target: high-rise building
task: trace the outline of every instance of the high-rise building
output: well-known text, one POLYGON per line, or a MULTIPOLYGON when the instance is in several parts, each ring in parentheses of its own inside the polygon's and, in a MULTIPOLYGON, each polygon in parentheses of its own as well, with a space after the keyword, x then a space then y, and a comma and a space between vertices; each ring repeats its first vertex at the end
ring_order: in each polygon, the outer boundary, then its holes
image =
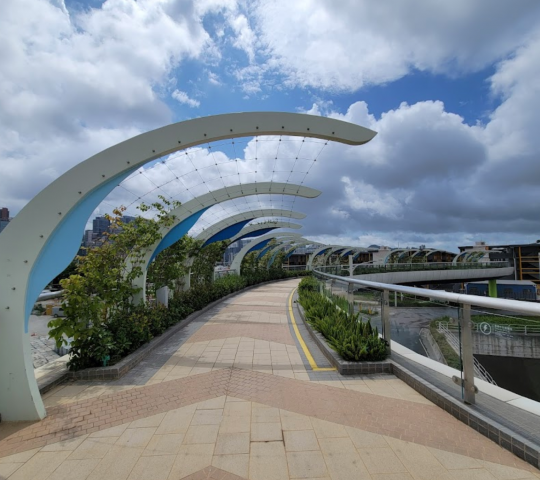
POLYGON ((3 206, 0 210, 0 232, 4 231, 3 230, 8 224, 10 220, 9 216, 9 212, 8 208, 4 207, 3 206))
POLYGON ((110 226, 110 221, 105 217, 101 217, 97 216, 93 221, 93 228, 92 230, 96 237, 101 237, 104 233, 108 231, 110 226))

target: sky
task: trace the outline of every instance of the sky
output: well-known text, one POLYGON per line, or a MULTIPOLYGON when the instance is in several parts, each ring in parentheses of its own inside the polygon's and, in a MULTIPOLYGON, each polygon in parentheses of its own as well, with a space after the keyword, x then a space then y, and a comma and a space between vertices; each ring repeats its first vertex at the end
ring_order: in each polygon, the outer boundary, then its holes
POLYGON ((317 199, 259 198, 218 206, 201 220, 204 225, 247 208, 266 206, 287 207, 306 213, 301 234, 324 243, 355 245, 425 246, 456 251, 459 245, 534 242, 540 238, 540 1, 494 2, 490 0, 387 0, 381 3, 368 0, 136 0, 1 0, 0 7, 0 204, 16 215, 40 190, 78 163, 112 145, 155 128, 198 117, 239 111, 282 111, 321 115, 355 123, 378 132, 369 144, 354 147, 297 138, 252 138, 212 145, 167 157, 140 170, 113 192, 94 214, 101 214, 123 204, 134 210, 139 197, 150 201, 159 193, 183 202, 204 191, 240 182, 272 180, 300 183, 323 191, 317 199))

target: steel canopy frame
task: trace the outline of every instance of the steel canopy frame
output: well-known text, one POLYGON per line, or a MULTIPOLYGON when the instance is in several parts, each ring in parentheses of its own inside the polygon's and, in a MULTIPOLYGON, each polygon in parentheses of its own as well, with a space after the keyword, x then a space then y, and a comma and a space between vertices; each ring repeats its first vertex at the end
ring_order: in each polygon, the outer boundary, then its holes
POLYGON ((205 246, 217 241, 224 240, 228 240, 240 233, 245 226, 250 222, 256 219, 267 217, 284 217, 292 219, 302 219, 306 217, 305 214, 289 210, 279 209, 263 209, 249 210, 226 218, 212 225, 197 235, 194 239, 203 241, 205 246))
POLYGON ((37 420, 47 415, 34 376, 28 332, 28 320, 32 307, 40 292, 54 276, 63 271, 77 253, 86 222, 99 203, 124 179, 146 163, 177 151, 218 140, 261 135, 284 135, 319 138, 351 145, 365 144, 377 134, 373 131, 353 124, 325 117, 293 113, 271 112, 247 112, 203 117, 170 125, 142 134, 111 147, 80 163, 57 179, 35 196, 5 229, 0 237, 0 412, 4 420, 37 420))
POLYGON ((249 225, 245 227, 236 235, 229 240, 231 244, 241 239, 246 238, 251 238, 257 237, 269 233, 273 230, 281 228, 300 228, 298 227, 287 227, 287 225, 298 225, 279 221, 272 221, 261 224, 257 224, 249 225))
MULTIPOLYGON (((287 232, 283 232, 279 233, 271 233, 261 236, 257 238, 253 241, 244 246, 237 254, 234 258, 231 264, 230 269, 236 271, 239 276, 243 258, 249 253, 249 251, 266 242, 276 238, 286 237, 289 238, 301 238, 301 235, 287 232)), ((263 244, 260 248, 264 248, 263 244)))
POLYGON ((172 210, 168 215, 175 217, 172 225, 168 227, 163 227, 160 231, 162 238, 154 243, 146 252, 144 256, 139 260, 143 273, 133 281, 133 285, 139 288, 139 292, 134 298, 135 303, 146 300, 146 290, 147 270, 149 265, 158 254, 181 239, 194 225, 201 216, 211 207, 222 202, 237 198, 261 194, 277 194, 297 196, 308 198, 314 198, 320 195, 320 191, 308 187, 286 183, 270 182, 259 182, 227 187, 204 194, 189 201, 172 210))

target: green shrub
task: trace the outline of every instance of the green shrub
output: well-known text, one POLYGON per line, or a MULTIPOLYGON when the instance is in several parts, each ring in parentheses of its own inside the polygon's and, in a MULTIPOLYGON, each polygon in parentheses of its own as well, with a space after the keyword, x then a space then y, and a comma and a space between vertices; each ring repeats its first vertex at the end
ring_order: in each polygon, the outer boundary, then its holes
MULTIPOLYGON (((363 322, 358 314, 351 314, 335 305, 331 300, 319 293, 304 287, 299 293, 299 302, 304 309, 307 322, 325 337, 330 347, 334 349, 345 361, 377 361, 386 359, 386 341, 379 337, 377 327, 373 328, 369 320, 363 322)), ((309 285, 306 281, 305 285, 309 285)))

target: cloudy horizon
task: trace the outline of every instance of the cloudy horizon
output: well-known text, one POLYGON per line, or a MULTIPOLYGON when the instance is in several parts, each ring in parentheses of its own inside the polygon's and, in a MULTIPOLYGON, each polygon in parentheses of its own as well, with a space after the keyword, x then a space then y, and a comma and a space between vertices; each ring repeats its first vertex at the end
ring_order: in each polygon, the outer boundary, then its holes
MULTIPOLYGON (((322 115, 359 124, 379 133, 369 144, 356 147, 295 139, 284 143, 279 164, 274 161, 276 140, 245 139, 235 145, 215 145, 215 150, 202 148, 191 159, 207 167, 208 175, 201 182, 217 188, 228 181, 264 181, 266 172, 290 172, 282 178, 276 173, 275 181, 301 182, 324 192, 316 199, 273 199, 272 207, 290 207, 307 214, 300 234, 313 240, 332 244, 410 246, 422 245, 456 251, 458 246, 485 240, 488 244, 527 243, 540 239, 538 207, 540 203, 540 142, 537 130, 540 111, 540 2, 533 0, 515 2, 419 0, 378 2, 354 0, 251 1, 231 0, 5 0, 0 6, 0 205, 15 215, 42 189, 79 162, 125 139, 171 123, 209 115, 240 111, 286 111, 322 115)), ((171 155, 165 163, 149 166, 114 192, 95 213, 104 213, 110 205, 127 205, 159 185, 168 194, 184 201, 190 197, 182 191, 190 180, 189 165, 181 155, 171 155), (183 184, 170 183, 172 172, 182 172, 183 184)), ((268 197, 252 202, 254 207, 269 206, 268 197)), ((208 213, 207 224, 221 215, 208 213)), ((235 204, 228 211, 242 210, 235 204)), ((199 184, 193 179, 193 192, 199 184)))

